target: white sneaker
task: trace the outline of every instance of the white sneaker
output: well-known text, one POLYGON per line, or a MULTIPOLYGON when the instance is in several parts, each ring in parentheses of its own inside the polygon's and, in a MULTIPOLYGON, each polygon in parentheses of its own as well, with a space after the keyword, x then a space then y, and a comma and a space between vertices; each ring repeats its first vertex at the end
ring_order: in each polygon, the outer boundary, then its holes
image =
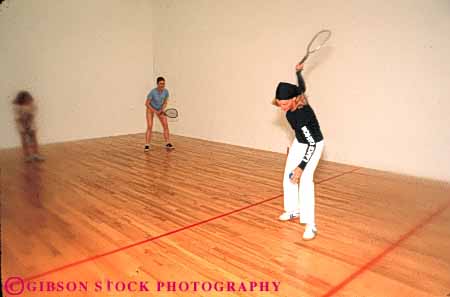
POLYGON ((306 226, 303 236, 303 240, 310 240, 314 239, 317 233, 317 228, 315 226, 307 225, 306 226))
POLYGON ((294 212, 285 212, 281 215, 279 216, 279 220, 282 221, 287 221, 293 219, 297 217, 299 217, 300 214, 298 210, 294 212))
POLYGON ((144 152, 148 152, 150 150, 151 146, 150 144, 146 144, 144 147, 144 152))

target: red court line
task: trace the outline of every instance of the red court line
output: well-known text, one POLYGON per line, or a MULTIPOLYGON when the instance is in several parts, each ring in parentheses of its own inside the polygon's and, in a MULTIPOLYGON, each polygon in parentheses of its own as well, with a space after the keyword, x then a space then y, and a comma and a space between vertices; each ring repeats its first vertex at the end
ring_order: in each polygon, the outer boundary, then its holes
MULTIPOLYGON (((431 186, 448 187, 450 186, 450 182, 443 181, 441 180, 435 180, 424 178, 423 177, 421 184, 421 186, 431 186)), ((389 180, 389 178, 381 175, 372 174, 368 173, 360 172, 355 172, 356 174, 368 177, 371 177, 381 179, 389 180)), ((406 175, 398 174, 398 178, 403 178, 408 181, 415 179, 415 177, 406 175)))
POLYGON ((356 271, 343 280, 343 281, 331 289, 320 297, 327 297, 335 295, 339 291, 349 283, 357 277, 372 267, 389 253, 399 246, 400 244, 426 225, 430 223, 432 220, 450 207, 450 199, 447 203, 438 208, 438 209, 420 222, 415 226, 408 232, 402 235, 397 241, 393 243, 377 255, 370 260, 356 271))
POLYGON ((92 261, 105 256, 117 253, 124 250, 168 236, 182 231, 188 229, 210 222, 235 213, 240 212, 244 210, 276 199, 282 196, 282 194, 264 200, 256 203, 252 204, 246 206, 208 219, 186 226, 167 232, 163 234, 140 241, 117 249, 107 252, 89 257, 54 269, 32 276, 25 278, 24 281, 28 281, 36 279, 71 267, 84 263, 92 261))
MULTIPOLYGON (((184 230, 192 228, 233 214, 276 199, 284 195, 280 194, 275 196, 253 204, 225 213, 216 216, 202 221, 167 232, 163 234, 140 241, 123 247, 118 248, 114 250, 96 255, 55 268, 51 270, 34 275, 23 279, 25 281, 29 281, 37 279, 69 268, 107 256, 134 247, 180 232, 184 230)), ((351 171, 340 174, 319 182, 317 183, 319 184, 325 181, 342 176, 342 175, 350 173, 358 169, 358 168, 351 171)))
POLYGON ((334 179, 350 173, 352 173, 362 168, 357 167, 359 168, 356 168, 347 172, 344 172, 338 175, 330 177, 326 179, 322 180, 316 183, 318 184, 328 181, 332 179, 334 179))

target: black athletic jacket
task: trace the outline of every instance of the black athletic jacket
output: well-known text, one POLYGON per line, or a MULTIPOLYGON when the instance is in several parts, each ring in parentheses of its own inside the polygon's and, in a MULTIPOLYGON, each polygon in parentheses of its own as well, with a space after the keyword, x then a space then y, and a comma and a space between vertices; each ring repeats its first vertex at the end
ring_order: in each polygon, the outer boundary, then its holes
MULTIPOLYGON (((298 167, 304 169, 309 161, 313 155, 316 147, 316 143, 323 140, 323 136, 320 127, 319 123, 313 110, 309 104, 306 105, 294 111, 289 111, 286 113, 286 117, 293 130, 295 131, 296 138, 300 143, 304 143, 308 145, 305 155, 302 160, 298 167)), ((299 89, 302 93, 306 90, 305 83, 300 71, 297 72, 299 89)))

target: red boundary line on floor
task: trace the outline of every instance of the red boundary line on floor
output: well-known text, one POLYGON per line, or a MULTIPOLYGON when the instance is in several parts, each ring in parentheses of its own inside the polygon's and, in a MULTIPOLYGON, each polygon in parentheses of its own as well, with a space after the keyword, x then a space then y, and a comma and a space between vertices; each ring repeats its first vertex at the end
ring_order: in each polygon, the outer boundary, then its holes
MULTIPOLYGON (((78 261, 26 278, 22 281, 29 281, 72 267, 88 262, 140 245, 189 229, 224 217, 267 202, 274 200, 282 196, 281 194, 264 200, 214 217, 171 231, 165 233, 158 236, 147 239, 104 253, 100 254, 78 261)), ((373 266, 388 254, 400 245, 400 244, 429 223, 436 217, 450 207, 450 201, 449 201, 415 226, 408 232, 404 234, 395 242, 389 246, 353 273, 346 278, 340 283, 332 288, 320 297, 326 297, 333 296, 348 284, 373 266)), ((319 184, 359 170, 361 168, 357 168, 323 180, 316 184, 319 184)))
POLYGON ((81 260, 53 269, 30 277, 25 278, 24 281, 28 281, 36 279, 53 273, 59 271, 78 265, 95 260, 99 258, 113 254, 130 248, 162 238, 182 231, 188 229, 201 225, 244 210, 273 200, 282 196, 281 194, 264 200, 232 211, 195 223, 164 233, 160 235, 143 240, 120 248, 107 252, 100 254, 81 260))
POLYGON ((320 297, 326 297, 333 296, 349 283, 357 277, 363 273, 368 270, 378 262, 389 253, 399 246, 401 243, 410 237, 419 230, 428 224, 436 217, 450 207, 450 200, 445 204, 443 205, 427 217, 420 222, 415 226, 408 232, 402 235, 400 238, 374 257, 361 267, 350 275, 337 285, 332 288, 327 292, 320 297))
MULTIPOLYGON (((70 263, 66 265, 49 270, 23 279, 25 282, 37 279, 50 274, 70 268, 87 262, 93 261, 102 257, 117 253, 124 250, 144 244, 185 230, 222 218, 247 209, 256 206, 276 199, 284 195, 280 194, 275 196, 253 204, 248 205, 244 207, 225 213, 216 216, 211 218, 176 229, 162 234, 157 236, 153 237, 107 252, 96 255, 77 261, 70 263)), ((357 168, 350 171, 346 172, 340 174, 326 179, 316 183, 319 184, 330 180, 353 172, 360 168, 357 168)))
POLYGON ((317 182, 317 184, 320 184, 328 181, 342 176, 347 174, 352 173, 362 168, 355 168, 355 169, 345 172, 342 173, 338 175, 334 176, 331 177, 320 181, 321 182, 317 182))

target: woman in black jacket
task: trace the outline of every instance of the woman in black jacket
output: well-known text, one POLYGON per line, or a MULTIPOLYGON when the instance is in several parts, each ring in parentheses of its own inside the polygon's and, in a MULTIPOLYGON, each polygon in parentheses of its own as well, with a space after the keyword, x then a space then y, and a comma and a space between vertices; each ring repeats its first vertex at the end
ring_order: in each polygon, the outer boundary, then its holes
POLYGON ((303 240, 310 240, 315 238, 317 231, 315 220, 315 200, 313 176, 323 150, 324 142, 319 123, 312 108, 308 103, 305 94, 306 87, 301 73, 303 69, 303 65, 299 63, 296 67, 298 82, 298 86, 288 83, 283 82, 279 83, 276 92, 276 97, 272 103, 286 112, 286 117, 296 136, 289 151, 285 168, 283 185, 284 193, 284 213, 278 218, 283 221, 286 221, 294 218, 300 216, 300 224, 307 224, 303 236, 303 240))

